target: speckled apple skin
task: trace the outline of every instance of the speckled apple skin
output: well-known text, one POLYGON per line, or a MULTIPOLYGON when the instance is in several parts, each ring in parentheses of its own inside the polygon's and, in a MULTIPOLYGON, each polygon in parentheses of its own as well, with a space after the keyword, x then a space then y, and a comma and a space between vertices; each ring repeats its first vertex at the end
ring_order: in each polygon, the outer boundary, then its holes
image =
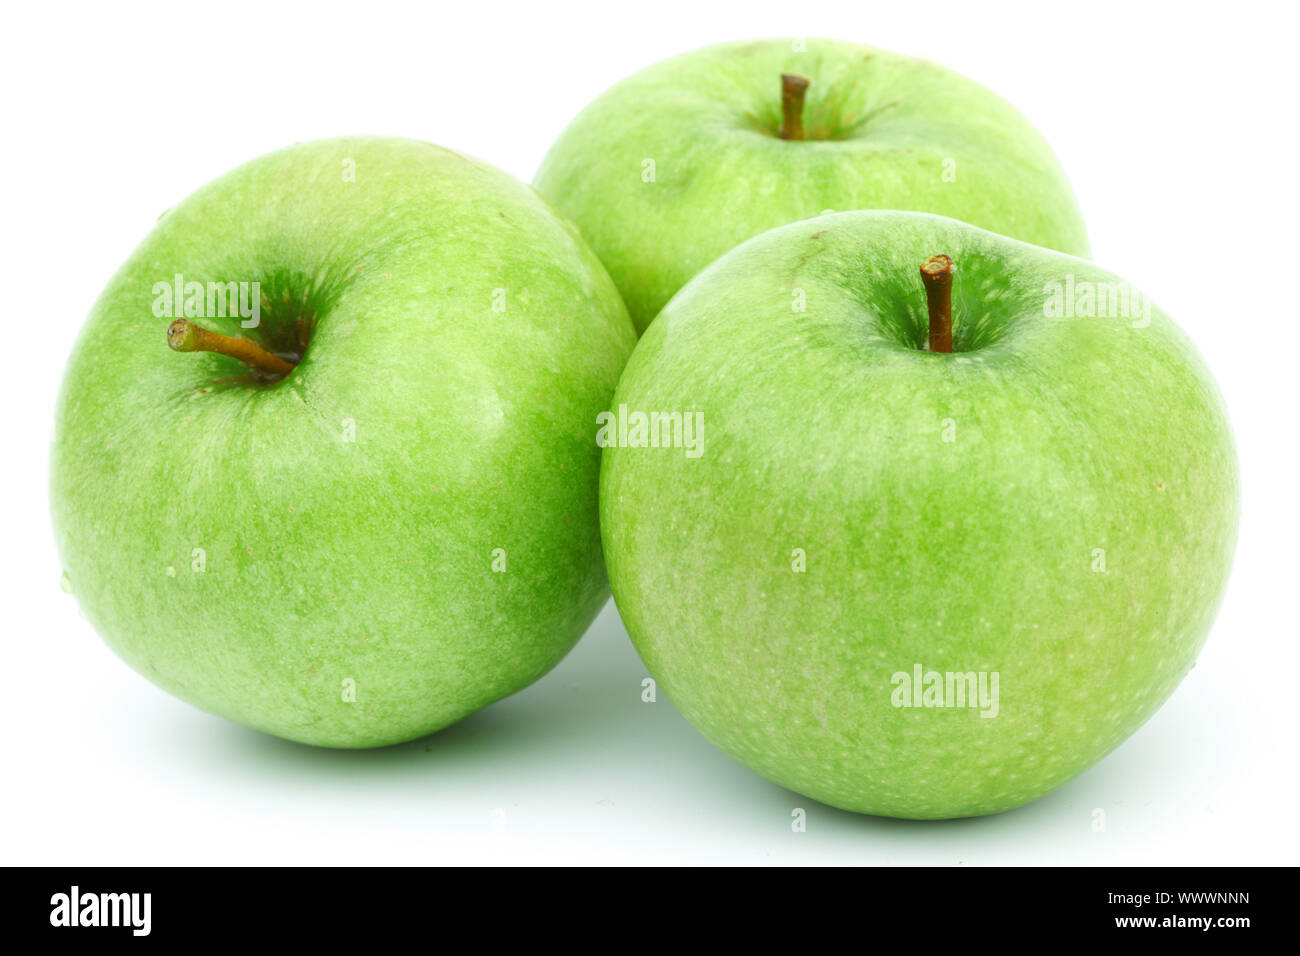
POLYGON ((552 668, 583 633, 607 595, 597 519, 598 450, 593 441, 594 417, 607 403, 636 335, 614 285, 574 230, 531 188, 476 160, 424 142, 351 137, 297 145, 253 161, 216 180, 165 214, 97 301, 72 354, 58 405, 51 494, 56 543, 82 611, 117 654, 154 683, 204 710, 292 740, 337 748, 392 744, 433 732, 528 684, 552 668), (288 379, 268 386, 251 382, 235 360, 210 353, 170 353, 164 333, 170 320, 153 315, 153 285, 179 274, 196 281, 261 281, 262 327, 242 334, 237 319, 195 319, 221 333, 274 337, 304 312, 316 318, 303 361, 288 379))
POLYGON ((1158 309, 1149 318, 1046 318, 1044 288, 1072 274, 1079 283, 1120 281, 1085 261, 1010 240, 944 218, 908 213, 854 212, 788 225, 741 245, 688 284, 644 334, 620 380, 614 402, 630 409, 704 413, 704 452, 693 460, 676 448, 606 447, 601 474, 602 531, 611 583, 619 611, 649 671, 682 713, 716 745, 749 768, 803 795, 848 810, 905 818, 950 818, 994 813, 1020 806, 1058 787, 1106 755, 1157 710, 1196 661, 1227 581, 1238 520, 1238 476, 1228 421, 1216 386, 1184 334, 1158 309), (977 708, 896 708, 892 676, 918 665, 939 672, 999 674, 999 716, 985 719, 977 708), (940 251, 956 259, 953 355, 924 352, 928 318, 918 266, 940 251))
POLYGON ((638 330, 642 332, 673 294, 700 269, 741 242, 771 228, 833 210, 900 209, 942 214, 1018 239, 1080 256, 1089 254, 1085 228, 1067 178, 1045 140, 1015 108, 981 85, 933 64, 853 43, 821 39, 772 39, 707 47, 654 65, 615 85, 581 112, 553 145, 535 177, 536 186, 578 225, 622 292, 638 330), (804 122, 809 140, 781 140, 781 73, 809 76, 804 122))

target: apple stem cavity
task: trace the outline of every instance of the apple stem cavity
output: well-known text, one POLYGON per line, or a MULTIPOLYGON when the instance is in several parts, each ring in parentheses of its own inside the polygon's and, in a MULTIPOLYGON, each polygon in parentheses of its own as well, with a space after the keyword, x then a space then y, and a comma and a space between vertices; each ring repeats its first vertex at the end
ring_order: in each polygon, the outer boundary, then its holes
POLYGON ((779 133, 780 138, 787 140, 800 141, 805 139, 803 124, 803 111, 806 92, 811 80, 808 77, 796 74, 781 74, 783 120, 779 133))
POLYGON ((927 297, 929 317, 929 348, 931 352, 949 353, 953 352, 951 294, 955 264, 948 255, 934 255, 922 265, 920 270, 927 297))
POLYGON ((236 358, 252 370, 277 380, 288 376, 294 370, 295 365, 269 352, 250 340, 229 336, 206 329, 186 319, 180 318, 172 322, 167 329, 167 341, 172 350, 180 352, 210 351, 236 358))

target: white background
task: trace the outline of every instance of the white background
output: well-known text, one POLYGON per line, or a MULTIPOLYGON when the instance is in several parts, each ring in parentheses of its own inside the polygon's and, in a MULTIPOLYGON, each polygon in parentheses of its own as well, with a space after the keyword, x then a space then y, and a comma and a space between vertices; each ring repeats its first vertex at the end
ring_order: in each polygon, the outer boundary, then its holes
POLYGON ((1295 5, 1094 3, 669 3, 313 3, 291 8, 263 1, 190 10, 178 4, 10 7, 2 44, 5 318, 3 329, 3 645, 0 863, 62 864, 562 862, 1111 863, 1296 863, 1297 493, 1297 188, 1295 5), (210 179, 252 157, 298 140, 350 133, 402 134, 453 146, 529 180, 550 143, 582 106, 624 75, 665 57, 716 41, 788 34, 851 39, 934 60, 982 82, 1015 103, 1052 143, 1075 184, 1098 262, 1139 284, 1190 332, 1223 387, 1239 441, 1245 500, 1238 555, 1227 599, 1199 664, 1165 707, 1125 745, 1071 784, 1028 807, 996 817, 936 824, 864 818, 817 805, 758 778, 713 749, 665 701, 641 703, 642 668, 611 605, 562 666, 531 688, 431 738, 379 752, 326 752, 276 740, 199 712, 159 691, 113 657, 61 591, 47 508, 47 459, 55 391, 76 330, 103 285, 164 210, 210 179), (792 808, 808 810, 807 833, 791 832, 792 808), (1094 809, 1106 811, 1106 831, 1093 832, 1094 809))

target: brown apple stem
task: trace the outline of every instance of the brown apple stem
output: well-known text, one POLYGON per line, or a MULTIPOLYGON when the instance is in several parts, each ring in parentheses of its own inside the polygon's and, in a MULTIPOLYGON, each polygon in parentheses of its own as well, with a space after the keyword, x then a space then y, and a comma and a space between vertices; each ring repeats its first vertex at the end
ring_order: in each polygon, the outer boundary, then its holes
POLYGON ((796 74, 781 74, 783 120, 779 133, 780 139, 802 141, 805 137, 803 126, 803 111, 806 92, 810 82, 808 77, 796 74))
POLYGON ((294 365, 264 349, 250 340, 229 336, 211 331, 185 319, 180 318, 173 321, 167 329, 167 340, 171 349, 179 352, 212 351, 238 359, 252 369, 282 378, 287 376, 295 369, 294 365))
POLYGON ((955 268, 953 261, 949 256, 940 254, 931 257, 920 269, 926 292, 929 316, 929 350, 933 352, 949 353, 953 352, 951 301, 951 293, 955 268))

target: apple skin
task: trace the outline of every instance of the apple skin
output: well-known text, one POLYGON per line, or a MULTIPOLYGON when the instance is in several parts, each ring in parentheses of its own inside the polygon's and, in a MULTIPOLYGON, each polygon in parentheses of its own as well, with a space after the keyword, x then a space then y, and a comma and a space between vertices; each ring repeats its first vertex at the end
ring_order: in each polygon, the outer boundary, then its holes
POLYGON ((1047 144, 1021 113, 991 91, 955 73, 923 61, 848 42, 812 39, 797 53, 791 40, 772 39, 708 47, 656 64, 617 84, 585 108, 554 144, 535 177, 535 185, 576 223, 617 284, 641 332, 679 287, 711 261, 743 241, 773 227, 831 211, 858 209, 914 210, 945 215, 1028 242, 1085 257, 1090 249, 1069 182, 1047 144), (804 114, 808 140, 781 140, 780 74, 799 73, 811 78, 804 114), (642 181, 645 161, 654 161, 654 182, 642 181))
POLYGON ((615 392, 614 408, 703 413, 703 453, 691 459, 680 448, 606 447, 601 472, 602 536, 618 610, 649 672, 688 720, 733 759, 791 790, 839 808, 897 818, 953 818, 994 813, 1023 805, 1065 783, 1116 747, 1160 707, 1196 660, 1227 581, 1238 520, 1238 476, 1228 421, 1216 386, 1184 334, 1158 309, 1142 318, 1045 318, 1045 288, 1072 273, 1079 282, 1119 281, 1086 261, 1014 241, 942 217, 902 212, 846 212, 781 227, 739 246, 687 284, 641 338, 615 392), (918 665, 927 671, 1000 675, 998 716, 986 720, 976 708, 896 708, 893 677, 918 665), (938 252, 955 258, 952 355, 924 351, 929 318, 918 266, 938 252), (806 312, 792 310, 792 292, 806 295, 806 312), (796 574, 795 549, 803 549, 807 569, 796 574))
MULTIPOLYGON (((391 138, 341 138, 296 145, 255 160, 214 181, 165 214, 97 301, 72 354, 58 403, 50 497, 58 549, 83 613, 119 656, 154 683, 200 708, 283 738, 335 748, 394 744, 435 731, 533 682, 563 658, 607 598, 596 503, 599 460, 589 422, 607 403, 636 335, 615 287, 578 234, 534 190, 486 164, 430 144, 391 138), (316 321, 301 365, 277 384, 255 383, 236 360, 212 353, 173 354, 164 335, 169 319, 154 316, 152 287, 177 273, 196 281, 260 281, 265 304, 251 338, 280 343, 304 313, 316 321)), ((195 320, 221 333, 243 335, 237 318, 195 320)))

